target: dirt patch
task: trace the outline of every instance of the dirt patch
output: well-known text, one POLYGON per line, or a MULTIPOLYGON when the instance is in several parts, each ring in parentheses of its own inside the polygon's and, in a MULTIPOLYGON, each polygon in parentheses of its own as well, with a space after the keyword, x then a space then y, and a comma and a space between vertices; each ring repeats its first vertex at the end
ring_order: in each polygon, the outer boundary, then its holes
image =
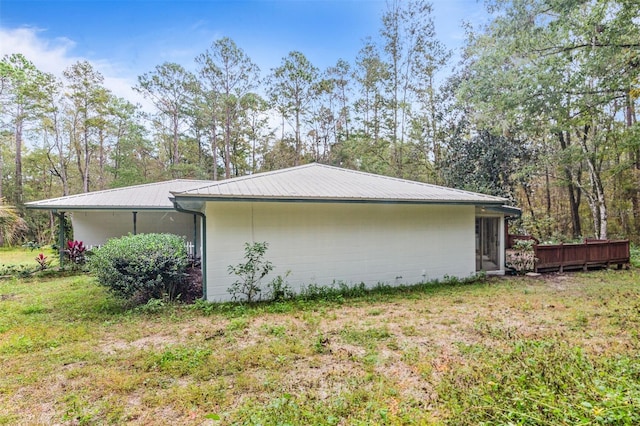
POLYGON ((127 351, 133 349, 144 350, 151 349, 155 349, 173 344, 179 343, 181 340, 178 336, 172 335, 150 335, 152 336, 145 337, 131 341, 118 340, 105 343, 99 346, 99 350, 106 354, 112 355, 122 351, 127 351))

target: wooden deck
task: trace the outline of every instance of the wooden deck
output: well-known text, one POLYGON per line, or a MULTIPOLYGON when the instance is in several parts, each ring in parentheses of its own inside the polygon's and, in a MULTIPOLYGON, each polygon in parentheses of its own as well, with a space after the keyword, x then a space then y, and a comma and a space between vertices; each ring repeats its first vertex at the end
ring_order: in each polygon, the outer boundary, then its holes
MULTIPOLYGON (((535 272, 563 271, 573 269, 589 270, 589 268, 617 266, 618 268, 627 267, 630 261, 630 245, 629 240, 600 240, 586 239, 584 243, 558 244, 535 244, 534 248, 536 260, 535 272)), ((509 243, 519 239, 532 239, 531 237, 525 238, 519 236, 509 235, 509 243)))

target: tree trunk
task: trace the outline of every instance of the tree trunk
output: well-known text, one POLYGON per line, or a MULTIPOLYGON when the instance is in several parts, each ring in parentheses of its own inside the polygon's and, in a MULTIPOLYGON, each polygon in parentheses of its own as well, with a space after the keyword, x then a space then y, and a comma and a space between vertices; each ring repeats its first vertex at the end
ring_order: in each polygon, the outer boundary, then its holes
POLYGON ((217 156, 217 138, 215 134, 212 137, 211 146, 212 144, 213 168, 213 180, 216 181, 218 180, 217 156))
POLYGON ((299 108, 296 108, 295 117, 295 151, 294 166, 300 166, 301 148, 300 124, 300 113, 299 108))
MULTIPOLYGON (((633 229, 636 239, 640 239, 640 148, 638 148, 629 152, 629 156, 634 166, 632 170, 632 179, 636 179, 636 183, 633 188, 629 191, 632 204, 634 228, 633 229)), ((630 128, 638 121, 636 120, 635 105, 632 98, 627 94, 626 101, 626 124, 628 130, 630 128)))
MULTIPOLYGON (((173 124, 172 147, 172 152, 171 165, 176 166, 180 163, 179 144, 179 120, 178 113, 175 111, 173 119, 173 124)), ((177 177, 173 171, 174 177, 177 177)))
MULTIPOLYGON (((549 171, 548 166, 545 166, 545 186, 546 208, 546 216, 549 220, 552 216, 551 210, 552 208, 551 192, 550 185, 551 187, 550 180, 550 175, 549 171)), ((550 236, 552 233, 551 226, 551 221, 547 220, 547 232, 550 236)))
POLYGON ((59 176, 61 180, 63 187, 63 196, 67 196, 70 192, 69 190, 69 186, 67 174, 67 170, 64 158, 64 152, 62 146, 58 152, 59 164, 59 176))
POLYGON ((591 193, 588 199, 594 222, 595 237, 599 239, 607 239, 607 230, 608 220, 607 209, 603 185, 599 170, 595 163, 594 153, 589 150, 587 143, 590 134, 594 132, 595 126, 585 125, 584 127, 582 137, 579 138, 582 150, 586 158, 585 162, 587 166, 588 174, 591 186, 591 193))
MULTIPOLYGON (((568 166, 562 166, 567 184, 567 189, 569 198, 572 228, 572 236, 574 239, 578 238, 582 235, 580 215, 579 214, 580 200, 579 193, 577 197, 576 194, 577 190, 573 180, 573 176, 571 170, 568 166)), ((566 150, 570 143, 569 139, 565 137, 564 133, 561 131, 557 133, 562 151, 566 150)))
POLYGON ((98 173, 99 173, 98 178, 98 190, 104 190, 106 186, 105 173, 106 156, 104 142, 105 137, 103 129, 100 129, 99 134, 99 159, 98 157, 99 165, 98 163, 99 168, 98 173))
POLYGON ((533 223, 539 238, 543 236, 541 230, 539 226, 539 223, 536 217, 534 208, 533 208, 531 200, 530 192, 527 185, 523 185, 523 187, 525 194, 527 202, 533 223))
POLYGON ((88 129, 86 128, 87 124, 85 119, 84 143, 84 163, 83 186, 83 190, 85 193, 89 192, 89 174, 90 153, 89 140, 88 129))
POLYGON ((22 164, 22 140, 23 126, 22 113, 23 115, 22 107, 20 107, 18 113, 18 118, 16 119, 15 136, 16 153, 15 164, 15 203, 17 206, 21 206, 23 201, 22 164))
POLYGON ((231 109, 228 104, 229 104, 229 100, 227 96, 226 102, 225 127, 224 155, 225 169, 225 178, 228 179, 231 177, 231 116, 231 109))

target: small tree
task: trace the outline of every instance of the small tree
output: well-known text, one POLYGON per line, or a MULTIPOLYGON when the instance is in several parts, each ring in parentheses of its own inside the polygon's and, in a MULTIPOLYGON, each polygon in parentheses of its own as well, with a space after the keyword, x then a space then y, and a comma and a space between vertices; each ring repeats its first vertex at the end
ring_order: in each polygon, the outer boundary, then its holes
POLYGON ((275 268, 272 263, 264 259, 265 254, 268 247, 268 242, 258 242, 251 244, 245 242, 245 262, 235 265, 228 265, 228 272, 237 276, 238 278, 227 291, 232 295, 232 300, 237 301, 240 296, 244 296, 245 300, 250 303, 259 299, 261 288, 261 280, 275 268))

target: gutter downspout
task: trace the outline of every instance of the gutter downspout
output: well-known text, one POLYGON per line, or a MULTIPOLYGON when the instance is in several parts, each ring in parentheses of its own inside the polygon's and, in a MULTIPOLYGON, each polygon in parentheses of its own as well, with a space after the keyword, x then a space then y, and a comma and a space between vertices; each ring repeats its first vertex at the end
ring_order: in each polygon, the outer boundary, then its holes
MULTIPOLYGON (((207 292, 206 255, 207 252, 206 247, 206 215, 200 211, 192 210, 185 209, 179 206, 177 201, 174 197, 172 200, 175 210, 183 213, 192 214, 201 218, 202 245, 201 256, 202 289, 203 293, 202 299, 207 302, 207 292)), ((196 245, 194 240, 194 253, 196 250, 196 245)))

